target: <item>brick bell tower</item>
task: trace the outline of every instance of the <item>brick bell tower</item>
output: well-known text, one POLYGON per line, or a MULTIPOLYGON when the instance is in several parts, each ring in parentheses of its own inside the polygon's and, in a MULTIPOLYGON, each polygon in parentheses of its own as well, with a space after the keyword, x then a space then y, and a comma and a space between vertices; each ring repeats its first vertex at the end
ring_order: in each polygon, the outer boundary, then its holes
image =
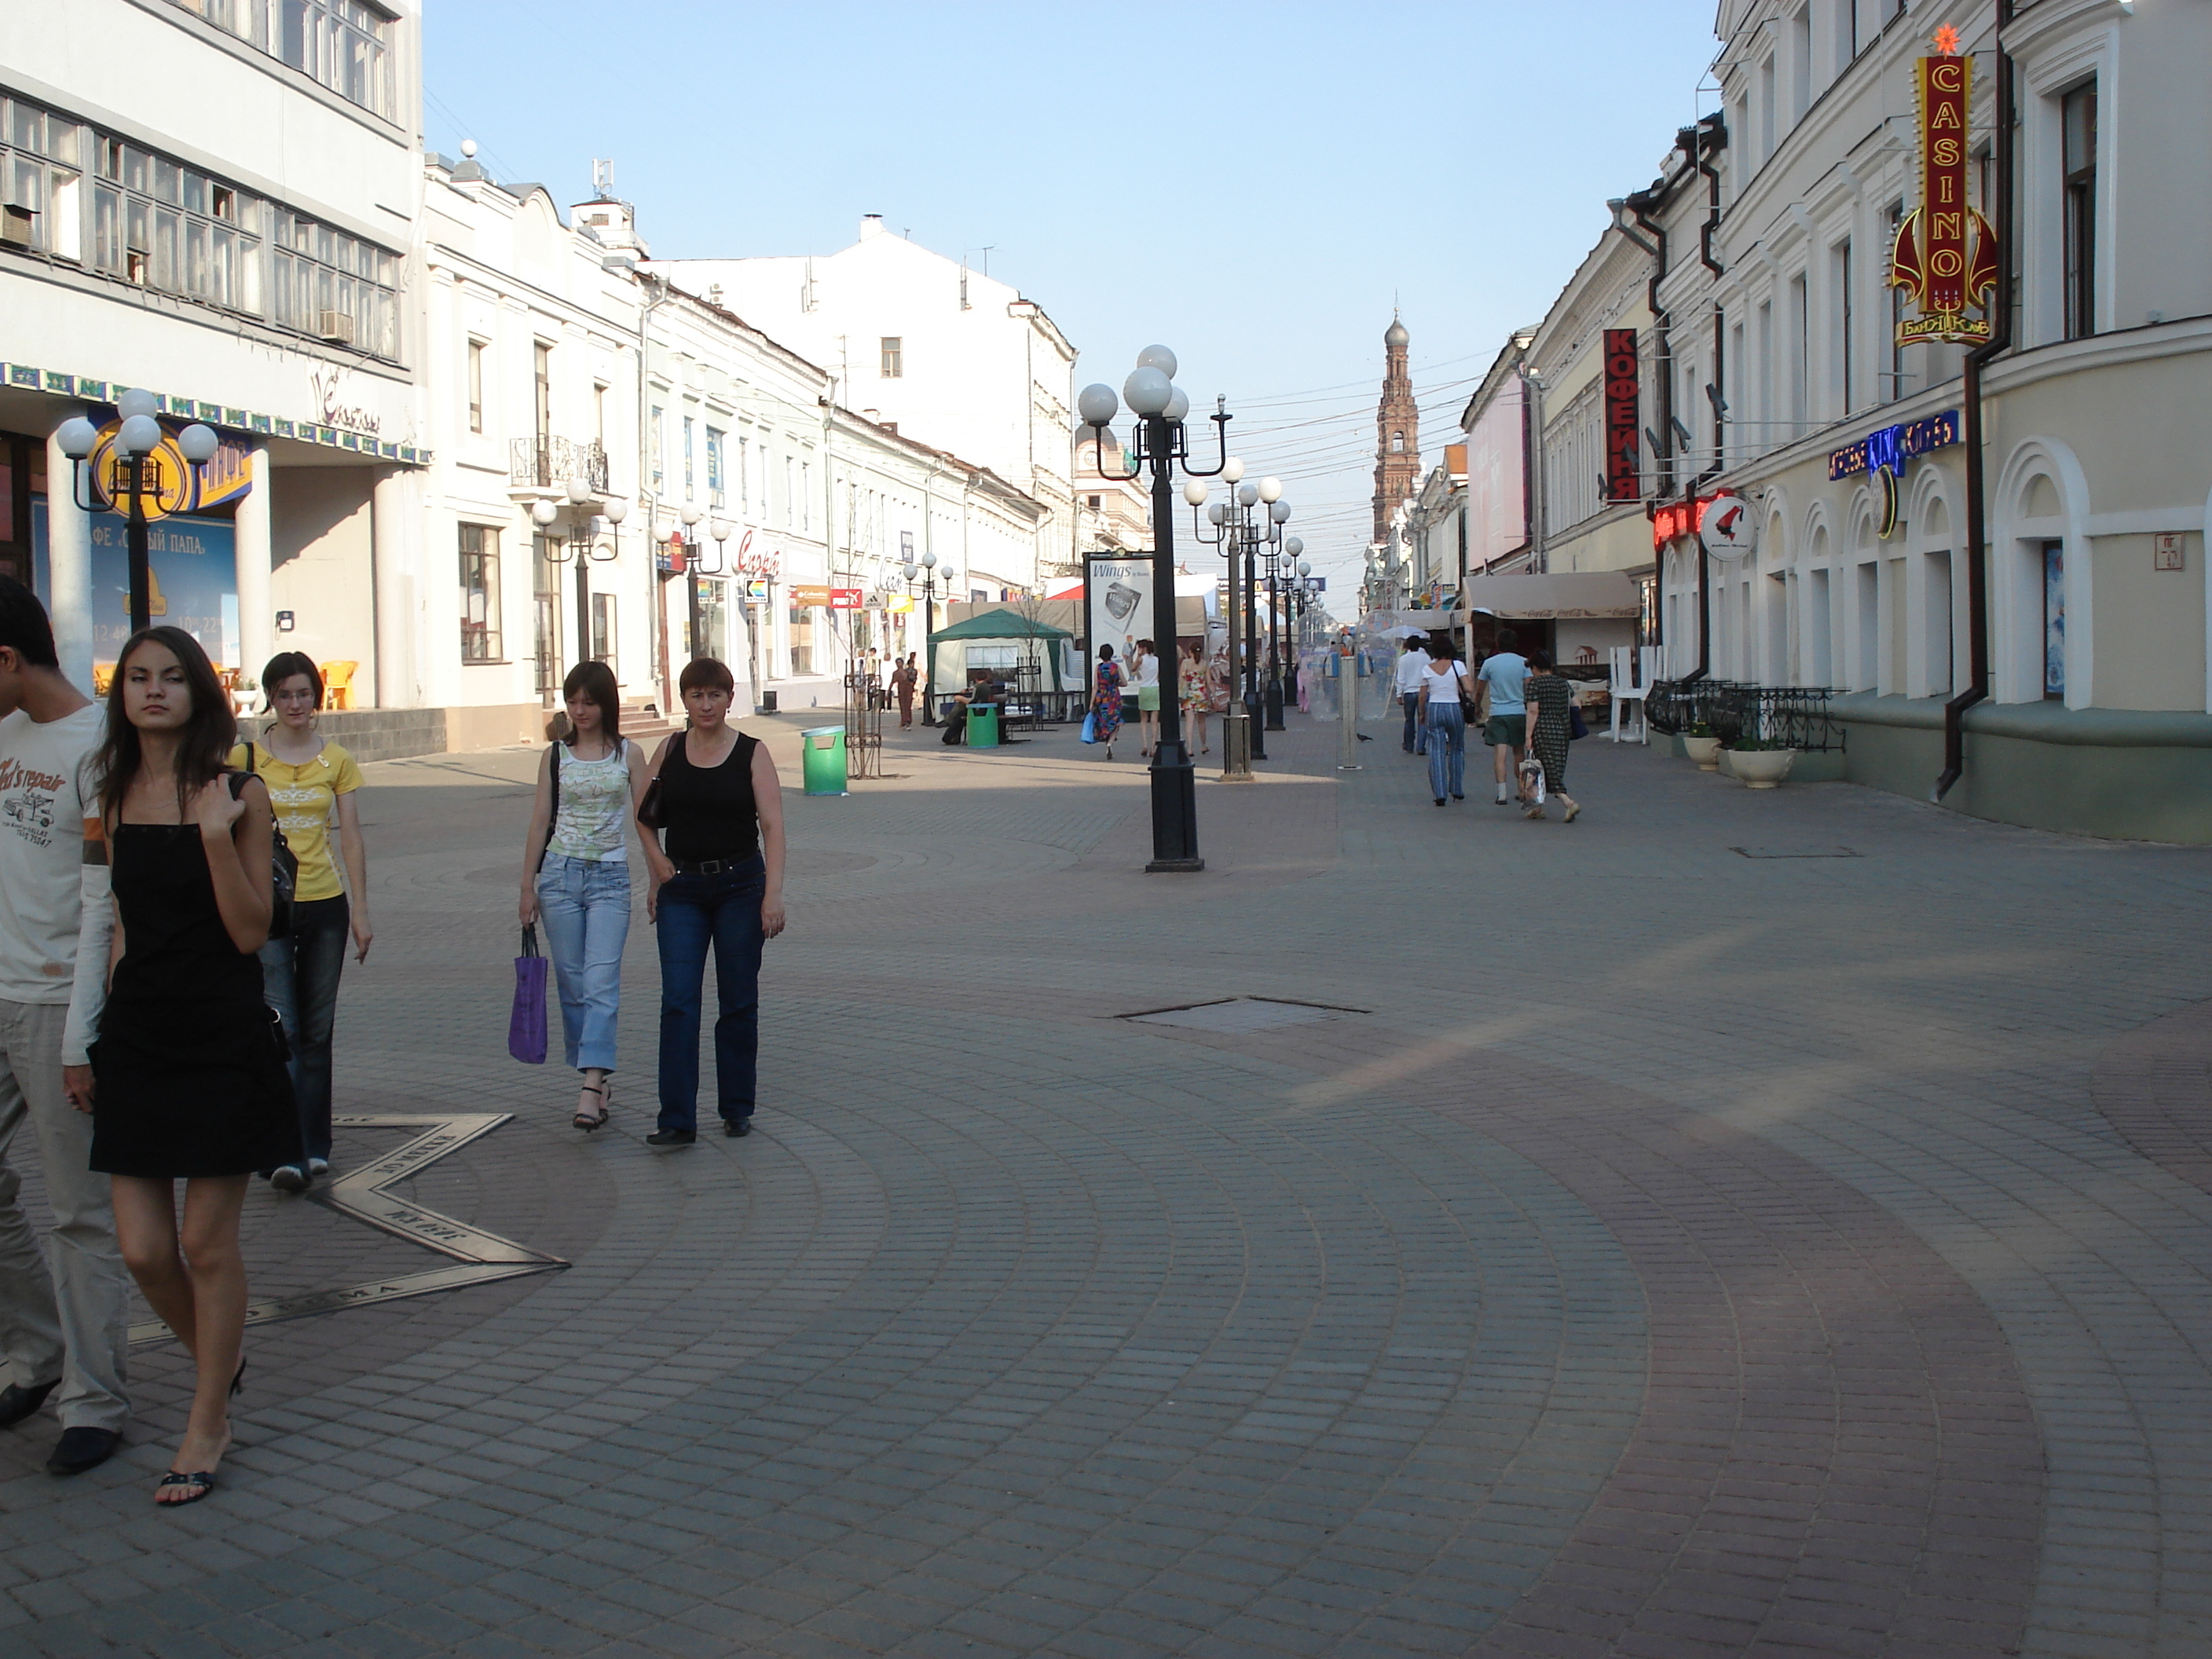
POLYGON ((1386 542, 1395 507, 1416 493, 1419 474, 1418 410, 1407 368, 1408 334, 1394 309, 1394 319, 1385 334, 1386 370, 1377 416, 1377 445, 1373 504, 1373 541, 1386 542))

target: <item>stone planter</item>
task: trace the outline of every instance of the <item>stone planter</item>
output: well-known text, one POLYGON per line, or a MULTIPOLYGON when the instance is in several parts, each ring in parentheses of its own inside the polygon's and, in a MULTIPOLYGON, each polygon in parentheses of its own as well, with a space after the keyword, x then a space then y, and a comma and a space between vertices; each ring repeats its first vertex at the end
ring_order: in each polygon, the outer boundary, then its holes
POLYGON ((1787 775, 1797 754, 1794 750, 1744 750, 1729 751, 1730 766, 1734 775, 1751 789, 1769 789, 1776 787, 1787 775))
POLYGON ((1685 735, 1682 739, 1686 752, 1702 771, 1717 771, 1720 743, 1718 738, 1709 736, 1702 737, 1685 735))

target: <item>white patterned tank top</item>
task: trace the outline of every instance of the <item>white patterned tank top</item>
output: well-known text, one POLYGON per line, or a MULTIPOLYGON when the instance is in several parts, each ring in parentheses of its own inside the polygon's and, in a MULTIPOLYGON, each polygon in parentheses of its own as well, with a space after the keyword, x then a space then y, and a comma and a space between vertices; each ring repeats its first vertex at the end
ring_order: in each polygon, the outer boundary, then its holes
POLYGON ((612 753, 596 761, 577 760, 565 744, 555 745, 559 805, 548 852, 576 860, 598 862, 626 862, 626 830, 631 806, 631 782, 628 768, 628 739, 619 739, 612 753))

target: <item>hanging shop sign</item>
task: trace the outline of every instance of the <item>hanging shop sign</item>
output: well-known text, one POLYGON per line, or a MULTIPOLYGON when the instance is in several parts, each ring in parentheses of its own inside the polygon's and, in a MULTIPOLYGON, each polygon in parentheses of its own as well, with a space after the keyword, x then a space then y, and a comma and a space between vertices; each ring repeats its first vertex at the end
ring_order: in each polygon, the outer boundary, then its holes
POLYGON ((1876 533, 1885 540, 1893 535, 1899 523, 1902 496, 1901 483, 1912 457, 1960 442, 1961 430, 1960 411, 1951 410, 1913 422, 1896 424, 1875 430, 1855 444, 1831 453, 1829 459, 1830 478, 1836 481, 1863 471, 1869 472, 1880 495, 1876 533))
POLYGON ((1756 545, 1756 516, 1749 502, 1732 490, 1723 490, 1710 498, 1699 517, 1698 537, 1706 552, 1717 558, 1733 562, 1751 555, 1756 545))
POLYGON ((1920 313, 1899 319, 1894 333, 1898 343, 1978 343, 1990 338, 1990 320, 1965 315, 1968 306, 1984 306, 1996 283, 1997 253, 1995 234, 1984 216, 1971 206, 1968 192, 1968 125, 1971 104, 1972 58, 1960 52, 1958 31, 1948 25, 1936 31, 1933 55, 1918 59, 1914 68, 1918 107, 1921 204, 1903 219, 1893 246, 1890 285, 1905 289, 1920 313))
POLYGON ((1635 329, 1607 329, 1603 331, 1603 386, 1606 442, 1604 476, 1607 501, 1615 502, 1638 501, 1641 495, 1638 471, 1639 441, 1638 337, 1635 329))
POLYGON ((795 606, 824 608, 833 611, 860 611, 864 605, 865 590, 858 587, 848 587, 814 584, 793 584, 789 589, 790 603, 795 606))

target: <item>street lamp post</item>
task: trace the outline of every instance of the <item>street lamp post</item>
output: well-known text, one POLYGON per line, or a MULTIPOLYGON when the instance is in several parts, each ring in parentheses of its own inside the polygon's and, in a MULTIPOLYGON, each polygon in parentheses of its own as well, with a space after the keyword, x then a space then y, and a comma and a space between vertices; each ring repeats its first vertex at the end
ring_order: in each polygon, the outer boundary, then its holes
MULTIPOLYGON (((181 476, 173 481, 165 475, 173 465, 161 452, 167 438, 155 414, 158 406, 155 395, 141 388, 120 392, 117 404, 119 423, 112 445, 115 461, 103 492, 82 465, 100 445, 100 430, 82 416, 64 423, 57 434, 61 450, 72 462, 71 500, 84 512, 99 510, 102 493, 109 504, 127 495, 126 542, 131 629, 134 635, 151 625, 151 587, 147 501, 178 502, 163 512, 180 511, 189 504, 181 476)), ((197 422, 177 434, 175 450, 195 475, 216 453, 221 441, 213 429, 197 422)))
MULTIPOLYGON (((1218 475, 1226 464, 1224 411, 1212 416, 1221 448, 1217 466, 1207 471, 1191 467, 1184 426, 1189 399, 1172 381, 1177 359, 1170 349, 1156 344, 1141 352, 1121 392, 1136 419, 1128 453, 1135 463, 1127 472, 1108 473, 1103 465, 1102 434, 1118 412, 1119 401, 1111 387, 1094 383, 1079 396, 1079 412, 1092 437, 1098 475, 1121 482, 1134 479, 1149 463, 1152 473, 1155 648, 1164 646, 1170 664, 1179 659, 1173 556, 1174 473, 1178 461, 1193 478, 1218 475)), ((1194 770, 1185 743, 1177 684, 1171 673, 1163 676, 1159 735, 1150 768, 1154 855, 1146 866, 1148 872, 1194 872, 1205 867, 1198 851, 1194 770)))
POLYGON ((592 659, 588 563, 611 562, 619 556, 619 526, 627 515, 629 501, 619 497, 601 502, 595 498, 588 481, 577 478, 568 483, 566 508, 571 519, 566 536, 553 535, 553 527, 563 514, 563 504, 543 499, 532 505, 531 519, 545 538, 547 559, 557 565, 574 558, 577 569, 577 641, 575 660, 578 665, 592 659))
MULTIPOLYGON (((1265 759, 1264 729, 1282 729, 1279 684, 1272 721, 1264 717, 1259 661, 1257 592, 1260 558, 1263 554, 1272 564, 1282 540, 1281 527, 1292 514, 1278 478, 1267 477, 1255 483, 1237 483, 1226 504, 1206 507, 1206 520, 1217 532, 1209 537, 1194 517, 1194 536, 1200 541, 1225 548, 1229 564, 1231 638, 1241 638, 1237 654, 1236 696, 1224 720, 1224 777, 1249 778, 1251 759, 1265 759), (1257 510, 1265 504, 1264 520, 1257 510)), ((1194 482, 1186 487, 1185 496, 1195 509, 1205 498, 1205 487, 1194 482)))
POLYGON ((1271 627, 1269 718, 1272 729, 1284 730, 1283 715, 1286 702, 1296 697, 1295 638, 1286 639, 1302 587, 1298 558, 1303 550, 1302 539, 1294 536, 1284 538, 1271 579, 1273 623, 1271 627))
MULTIPOLYGON (((918 564, 909 562, 902 566, 902 574, 910 587, 920 575, 925 600, 924 680, 922 702, 924 726, 935 726, 933 711, 934 649, 931 637, 934 631, 935 568, 938 562, 934 551, 924 551, 918 564)), ((947 568, 948 582, 952 572, 947 568)))

